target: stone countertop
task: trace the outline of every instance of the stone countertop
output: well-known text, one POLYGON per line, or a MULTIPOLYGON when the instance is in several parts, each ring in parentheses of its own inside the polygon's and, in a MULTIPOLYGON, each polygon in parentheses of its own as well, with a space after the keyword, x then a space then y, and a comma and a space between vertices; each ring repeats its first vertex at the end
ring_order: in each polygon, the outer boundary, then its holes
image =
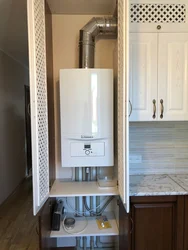
POLYGON ((154 196, 173 195, 188 195, 188 175, 131 175, 130 178, 130 196, 154 196))
POLYGON ((174 181, 185 190, 188 192, 188 174, 183 174, 185 175, 169 175, 172 180, 174 181))

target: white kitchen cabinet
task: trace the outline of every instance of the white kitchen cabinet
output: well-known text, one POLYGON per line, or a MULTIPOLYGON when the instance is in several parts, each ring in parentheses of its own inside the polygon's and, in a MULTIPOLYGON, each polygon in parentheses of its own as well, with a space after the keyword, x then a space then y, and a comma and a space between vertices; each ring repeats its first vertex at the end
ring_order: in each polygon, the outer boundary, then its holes
POLYGON ((188 33, 173 33, 169 34, 159 34, 159 46, 158 69, 158 111, 160 117, 162 110, 164 106, 163 120, 188 120, 188 33))
POLYGON ((130 117, 130 121, 171 121, 169 120, 178 121, 188 120, 188 40, 188 33, 131 33, 130 38, 130 101, 132 105, 132 112, 130 117), (155 112, 157 114, 153 116, 155 112))
POLYGON ((158 48, 157 45, 157 41, 158 37, 156 33, 130 33, 130 72, 129 89, 130 97, 129 95, 130 103, 130 113, 132 109, 132 112, 130 117, 130 121, 144 121, 148 120, 148 121, 157 119, 157 114, 154 114, 158 99, 157 98, 157 53, 158 48))
POLYGON ((186 0, 143 0, 130 0, 130 31, 133 32, 169 33, 175 32, 176 33, 183 33, 188 31, 188 1, 186 0))

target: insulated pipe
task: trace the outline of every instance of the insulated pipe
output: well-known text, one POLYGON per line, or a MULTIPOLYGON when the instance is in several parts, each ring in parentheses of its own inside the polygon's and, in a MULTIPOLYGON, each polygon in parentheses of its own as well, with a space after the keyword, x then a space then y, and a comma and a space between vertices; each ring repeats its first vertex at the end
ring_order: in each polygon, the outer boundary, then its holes
POLYGON ((76 249, 78 250, 82 247, 80 247, 80 243, 81 237, 76 237, 76 249))
MULTIPOLYGON (((84 167, 82 167, 82 181, 86 181, 86 168, 84 167)), ((82 239, 83 243, 83 250, 86 250, 87 248, 87 237, 83 237, 82 239)), ((82 197, 82 206, 83 216, 86 216, 86 210, 84 204, 84 200, 83 202, 84 197, 82 197)))
POLYGON ((84 167, 82 167, 82 181, 86 181, 86 168, 84 167))
POLYGON ((103 18, 99 17, 98 18, 94 17, 80 30, 79 51, 79 68, 94 68, 94 64, 95 56, 94 57, 95 51, 95 43, 96 39, 107 38, 111 38, 115 39, 117 36, 117 19, 114 17, 103 18))
POLYGON ((87 237, 84 236, 83 239, 83 249, 86 250, 87 248, 87 237))
POLYGON ((94 242, 94 236, 91 236, 90 239, 90 246, 91 250, 94 250, 95 247, 94 242))
MULTIPOLYGON (((79 181, 79 169, 77 166, 75 169, 75 181, 79 181)), ((75 207, 76 211, 79 211, 79 197, 75 197, 75 207)), ((77 212, 76 215, 77 216, 78 216, 77 212)))
MULTIPOLYGON (((90 239, 90 246, 91 250, 94 250, 94 236, 91 236, 90 239)), ((94 206, 94 197, 90 197, 90 209, 92 210, 94 206)), ((90 171, 90 181, 93 181, 93 168, 91 168, 90 171)), ((92 216, 92 213, 90 213, 90 216, 92 216)))
MULTIPOLYGON (((96 196, 96 207, 98 207, 100 203, 100 196, 96 196)), ((99 168, 96 168, 96 181, 97 179, 98 174, 99 176, 100 170, 99 168)), ((100 212, 99 211, 99 208, 97 208, 96 213, 100 212)))
MULTIPOLYGON (((82 167, 82 181, 86 181, 86 168, 84 167, 82 167)), ((82 197, 82 211, 85 213, 83 215, 85 216, 86 215, 86 211, 83 200, 84 197, 82 197)), ((83 239, 84 239, 84 238, 83 237, 83 239)))
MULTIPOLYGON (((100 203, 100 196, 96 196, 96 206, 97 208, 100 203)), ((96 243, 97 247, 100 247, 98 246, 99 244, 100 240, 100 236, 97 236, 96 239, 96 243), (97 244, 98 244, 98 245, 97 245, 97 244)), ((96 179, 99 174, 99 170, 97 167, 96 172, 96 179)), ((96 212, 99 212, 99 209, 97 209, 96 212)), ((102 247, 102 246, 101 245, 101 247, 102 247)))

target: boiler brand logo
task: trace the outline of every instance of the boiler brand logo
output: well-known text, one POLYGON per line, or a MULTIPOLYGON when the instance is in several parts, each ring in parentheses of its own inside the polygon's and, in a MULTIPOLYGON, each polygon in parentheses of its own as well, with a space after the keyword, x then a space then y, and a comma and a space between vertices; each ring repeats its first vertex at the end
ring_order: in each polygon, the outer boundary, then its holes
POLYGON ((81 138, 88 138, 86 139, 95 138, 93 136, 89 136, 81 135, 81 138))

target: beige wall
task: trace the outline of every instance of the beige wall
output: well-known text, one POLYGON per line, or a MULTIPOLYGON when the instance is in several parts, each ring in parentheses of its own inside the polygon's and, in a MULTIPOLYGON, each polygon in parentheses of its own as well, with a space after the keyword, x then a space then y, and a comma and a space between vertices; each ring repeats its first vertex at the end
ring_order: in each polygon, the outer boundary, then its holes
MULTIPOLYGON (((63 170, 60 164, 61 160, 60 155, 60 137, 59 114, 59 92, 58 88, 59 74, 59 70, 65 68, 78 68, 78 52, 79 30, 94 16, 86 15, 53 15, 52 22, 53 20, 53 43, 54 77, 55 101, 55 112, 56 134, 56 177, 59 178, 68 177, 72 175, 72 173, 70 169, 63 170)), ((102 40, 97 42, 96 46, 95 63, 95 68, 113 68, 113 52, 116 42, 115 40, 102 40)))
POLYGON ((28 84, 28 70, 20 64, 8 56, 0 50, 0 204, 10 195, 23 179, 25 176, 25 132, 24 99, 24 84, 28 84))

